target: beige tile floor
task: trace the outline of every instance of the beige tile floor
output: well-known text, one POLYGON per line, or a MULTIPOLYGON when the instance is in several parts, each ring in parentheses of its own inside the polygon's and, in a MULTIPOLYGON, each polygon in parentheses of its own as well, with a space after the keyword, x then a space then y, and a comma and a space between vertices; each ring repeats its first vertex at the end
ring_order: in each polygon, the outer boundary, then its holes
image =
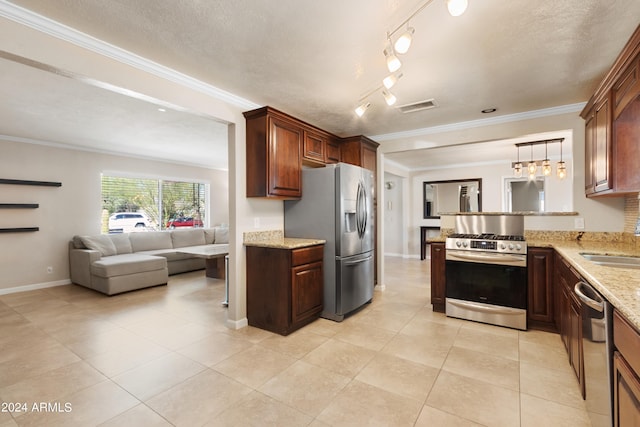
POLYGON ((534 331, 523 332, 453 319, 431 311, 429 299, 429 262, 386 258, 386 290, 376 291, 373 303, 340 324, 322 318, 286 338, 251 327, 236 331, 224 327, 225 310, 221 305, 223 281, 205 278, 203 271, 170 277, 169 286, 143 290, 109 298, 75 285, 0 296, 0 397, 3 403, 0 427, 15 426, 244 426, 367 426, 589 426, 589 420, 558 335, 534 331))

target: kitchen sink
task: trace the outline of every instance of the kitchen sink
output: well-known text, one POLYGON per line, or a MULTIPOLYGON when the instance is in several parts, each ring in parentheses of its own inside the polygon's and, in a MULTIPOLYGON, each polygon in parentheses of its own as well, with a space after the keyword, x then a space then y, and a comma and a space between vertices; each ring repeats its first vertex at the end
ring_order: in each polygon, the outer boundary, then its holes
POLYGON ((608 255, 585 253, 579 253, 582 257, 596 264, 606 266, 623 268, 627 268, 640 269, 640 257, 626 256, 608 255))

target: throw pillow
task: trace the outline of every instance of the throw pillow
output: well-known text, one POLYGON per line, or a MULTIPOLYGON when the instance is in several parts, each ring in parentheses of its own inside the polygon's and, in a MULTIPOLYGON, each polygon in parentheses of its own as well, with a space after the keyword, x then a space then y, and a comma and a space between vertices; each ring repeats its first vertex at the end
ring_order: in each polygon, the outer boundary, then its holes
POLYGON ((90 249, 99 251, 102 256, 109 256, 117 254, 116 248, 114 244, 109 235, 100 235, 98 236, 83 236, 80 238, 83 243, 86 247, 90 249))

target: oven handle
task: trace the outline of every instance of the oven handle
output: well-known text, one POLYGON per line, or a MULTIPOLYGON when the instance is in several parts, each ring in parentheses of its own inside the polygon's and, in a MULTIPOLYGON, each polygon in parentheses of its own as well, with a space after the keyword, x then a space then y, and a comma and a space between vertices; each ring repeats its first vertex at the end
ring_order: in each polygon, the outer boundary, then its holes
POLYGON ((522 256, 518 256, 502 255, 497 256, 492 254, 487 255, 483 254, 472 253, 468 254, 453 253, 450 251, 446 253, 446 259, 451 260, 470 261, 474 261, 486 263, 507 264, 514 264, 524 266, 526 262, 526 257, 522 256))
POLYGON ((447 302, 452 305, 462 308, 469 309, 473 309, 480 312, 486 312, 490 313, 511 315, 514 314, 521 314, 522 310, 513 308, 502 307, 494 306, 490 306, 487 304, 478 304, 468 301, 460 301, 460 302, 449 299, 447 299, 447 302))

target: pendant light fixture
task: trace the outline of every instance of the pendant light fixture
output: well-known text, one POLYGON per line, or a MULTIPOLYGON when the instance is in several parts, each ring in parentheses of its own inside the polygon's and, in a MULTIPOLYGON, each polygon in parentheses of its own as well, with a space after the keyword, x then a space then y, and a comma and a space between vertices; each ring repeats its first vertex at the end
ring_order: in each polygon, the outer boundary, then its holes
POLYGON ((523 166, 519 159, 519 154, 520 146, 517 146, 517 161, 514 166, 514 175, 517 179, 518 178, 522 177, 522 168, 523 166))
POLYGON ((557 164, 557 176, 559 179, 563 179, 567 176, 566 165, 564 161, 563 162, 562 149, 562 139, 560 142, 560 151, 561 157, 560 155, 560 160, 557 164))
POLYGON ((531 157, 530 161, 527 166, 529 179, 535 179, 537 170, 537 165, 535 161, 533 159, 533 145, 530 145, 531 149, 531 157))
POLYGON ((547 142, 545 142, 545 158, 542 163, 542 172, 544 176, 550 176, 552 171, 552 169, 550 161, 548 157, 547 146, 547 142))

